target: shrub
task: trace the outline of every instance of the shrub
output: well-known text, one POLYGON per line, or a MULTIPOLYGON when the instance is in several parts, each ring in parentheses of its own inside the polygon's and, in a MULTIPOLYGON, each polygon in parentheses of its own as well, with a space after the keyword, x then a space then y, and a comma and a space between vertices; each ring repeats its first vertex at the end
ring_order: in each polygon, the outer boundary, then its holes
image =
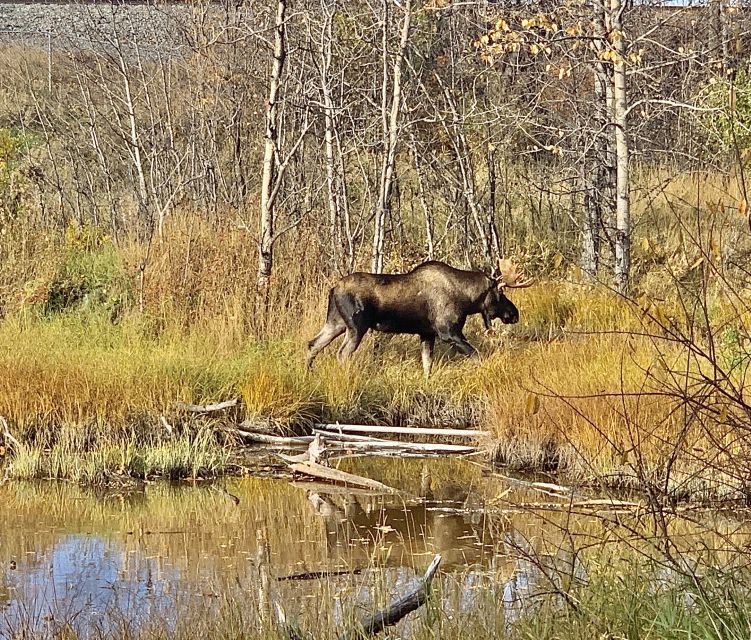
POLYGON ((49 284, 44 304, 44 313, 53 314, 78 309, 94 310, 100 309, 110 314, 114 320, 133 300, 133 284, 125 269, 120 256, 108 236, 95 229, 88 227, 70 226, 66 233, 64 256, 57 271, 49 284))

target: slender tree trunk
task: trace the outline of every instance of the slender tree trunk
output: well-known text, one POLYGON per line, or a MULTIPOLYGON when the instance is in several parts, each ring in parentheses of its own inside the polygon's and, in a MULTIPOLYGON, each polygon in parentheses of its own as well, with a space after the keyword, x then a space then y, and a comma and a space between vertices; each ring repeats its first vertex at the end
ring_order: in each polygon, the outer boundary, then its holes
POLYGON ((286 53, 285 46, 285 19, 287 0, 278 0, 276 13, 273 58, 266 114, 265 142, 261 184, 260 229, 258 280, 259 286, 266 286, 270 279, 273 267, 274 221, 274 204, 276 191, 273 189, 276 153, 278 140, 277 103, 280 81, 286 53))
POLYGON ((709 6, 711 26, 710 33, 710 42, 709 44, 711 53, 720 63, 724 69, 727 65, 730 57, 729 44, 730 46, 724 15, 724 0, 711 0, 709 6))
POLYGON ((144 165, 142 157, 136 117, 135 105, 132 94, 129 73, 118 39, 117 46, 118 63, 123 83, 123 94, 122 98, 124 103, 128 120, 128 131, 130 146, 130 152, 137 178, 139 205, 141 215, 145 218, 150 230, 153 222, 150 217, 149 197, 146 183, 144 165))
POLYGON ((582 174, 580 180, 583 193, 583 205, 584 217, 582 231, 582 244, 581 267, 584 272, 591 277, 596 277, 599 264, 599 249, 600 239, 599 235, 600 217, 600 193, 598 189, 597 178, 598 170, 596 166, 597 160, 593 161, 586 156, 581 165, 582 174))
POLYGON ((631 233, 630 216, 629 172, 629 146, 627 136, 627 96, 625 58, 625 38, 621 18, 621 0, 611 0, 611 36, 617 57, 614 63, 613 76, 613 117, 615 128, 616 156, 616 223, 614 280, 616 289, 623 294, 628 293, 630 270, 630 237, 631 233))
POLYGON ((429 260, 434 260, 434 239, 432 214, 428 206, 425 192, 423 170, 418 151, 416 141, 414 135, 410 135, 410 141, 414 160, 414 164, 417 177, 418 195, 424 215, 426 236, 427 256, 429 260))
POLYGON ((341 224, 341 217, 339 209, 337 170, 334 139, 335 124, 334 109, 331 93, 329 73, 332 57, 332 29, 333 13, 336 9, 335 2, 329 10, 329 3, 325 0, 322 4, 324 19, 321 35, 319 52, 321 60, 320 73, 321 87, 324 109, 324 128, 327 186, 329 213, 329 241, 331 245, 331 258, 335 269, 340 268, 340 256, 342 247, 341 224))
POLYGON ((341 190, 340 194, 341 212, 343 217, 342 222, 344 237, 346 241, 346 262, 347 272, 353 271, 355 262, 355 239, 353 233, 349 205, 349 196, 347 176, 345 171, 344 160, 344 154, 340 137, 335 130, 335 135, 338 163, 338 172, 341 190))
POLYGON ((487 222, 489 243, 493 251, 497 257, 501 257, 500 250, 500 241, 496 221, 496 195, 497 185, 495 156, 496 148, 495 144, 489 143, 487 151, 488 193, 487 222))
MULTIPOLYGON (((387 65, 384 64, 383 92, 384 134, 384 141, 385 145, 378 204, 375 217, 373 246, 371 267, 373 272, 379 273, 383 272, 385 224, 386 215, 389 209, 394 178, 395 163, 398 140, 398 131, 401 102, 402 76, 403 65, 409 36, 411 17, 411 0, 404 0, 404 17, 401 30, 400 44, 393 67, 393 80, 391 104, 389 116, 387 121, 385 107, 386 103, 387 65)), ((387 0, 384 0, 384 33, 383 44, 385 57, 387 43, 386 32, 388 24, 387 0)))
MULTIPOLYGON (((602 241, 604 238, 608 252, 607 261, 611 265, 615 263, 615 202, 616 180, 615 146, 613 128, 613 79, 610 67, 598 58, 593 67, 594 94, 597 134, 589 157, 585 159, 585 169, 587 173, 584 188, 589 192, 584 196, 589 198, 589 202, 585 202, 585 235, 582 250, 582 269, 594 276, 603 258, 602 241), (588 269, 586 255, 593 256, 597 252, 596 265, 590 261, 588 269), (583 246, 589 243, 589 247, 583 246)), ((599 53, 603 52, 607 42, 607 13, 606 0, 592 0, 596 37, 595 44, 599 53)))

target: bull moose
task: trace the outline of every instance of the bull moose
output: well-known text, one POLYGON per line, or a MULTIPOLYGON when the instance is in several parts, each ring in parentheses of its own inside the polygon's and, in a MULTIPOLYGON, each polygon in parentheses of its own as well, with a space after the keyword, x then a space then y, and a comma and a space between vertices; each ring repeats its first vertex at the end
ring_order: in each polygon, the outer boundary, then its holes
POLYGON ((532 284, 531 280, 523 279, 517 267, 509 260, 499 260, 497 266, 490 275, 479 271, 460 270, 440 261, 427 261, 405 274, 377 274, 356 272, 342 278, 330 289, 326 322, 320 331, 308 344, 306 362, 309 367, 316 355, 336 338, 346 332, 345 339, 338 352, 339 359, 344 360, 354 353, 368 330, 390 333, 417 334, 421 339, 423 369, 426 376, 430 374, 436 337, 455 346, 459 351, 468 356, 476 356, 476 350, 465 338, 463 331, 467 316, 481 313, 486 329, 490 330, 492 319, 499 318, 506 324, 516 323, 520 317, 517 308, 505 295, 505 289, 526 287, 532 284))

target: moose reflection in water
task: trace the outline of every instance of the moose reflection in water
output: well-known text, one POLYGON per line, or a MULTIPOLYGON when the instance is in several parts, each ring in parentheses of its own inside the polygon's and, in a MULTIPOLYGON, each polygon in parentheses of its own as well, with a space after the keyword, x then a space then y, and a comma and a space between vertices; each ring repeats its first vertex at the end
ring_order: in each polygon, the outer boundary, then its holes
POLYGON ((443 557, 442 568, 448 570, 474 565, 489 566, 502 541, 497 537, 503 535, 504 531, 494 531, 487 521, 480 504, 474 504, 468 490, 450 486, 438 500, 425 485, 422 500, 408 502, 384 496, 369 496, 365 493, 328 493, 323 489, 308 492, 308 499, 325 523, 327 545, 331 559, 352 567, 375 562, 387 566, 410 566, 418 572, 422 569, 426 559, 437 553, 443 557))

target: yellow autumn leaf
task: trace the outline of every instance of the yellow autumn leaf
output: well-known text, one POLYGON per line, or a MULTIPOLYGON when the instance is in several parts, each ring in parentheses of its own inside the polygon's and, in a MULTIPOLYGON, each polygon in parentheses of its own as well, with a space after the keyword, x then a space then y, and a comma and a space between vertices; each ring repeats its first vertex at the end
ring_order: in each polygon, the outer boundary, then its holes
POLYGON ((527 393, 525 412, 529 417, 538 413, 540 408, 540 401, 539 396, 533 393, 527 393))

